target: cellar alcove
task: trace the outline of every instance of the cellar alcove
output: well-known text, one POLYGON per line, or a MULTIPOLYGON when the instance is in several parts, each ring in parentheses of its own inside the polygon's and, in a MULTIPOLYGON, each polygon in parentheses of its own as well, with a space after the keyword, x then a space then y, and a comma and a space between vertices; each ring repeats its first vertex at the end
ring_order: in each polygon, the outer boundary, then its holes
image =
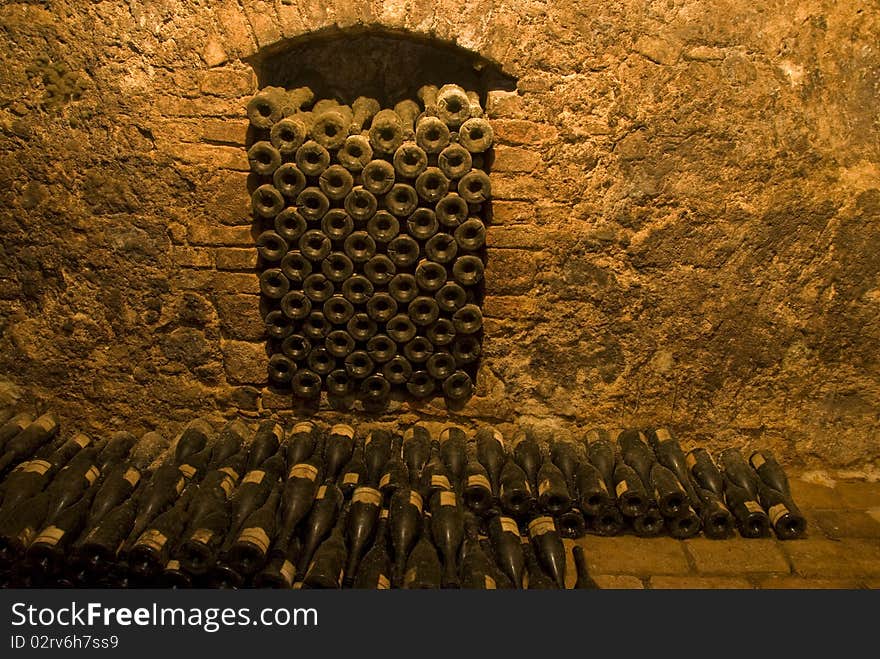
MULTIPOLYGON (((351 107, 359 99, 375 99, 379 107, 391 109, 401 102, 422 104, 421 89, 432 86, 437 90, 454 84, 477 97, 480 107, 485 109, 488 92, 493 90, 512 91, 516 89, 516 79, 502 71, 498 65, 458 46, 408 33, 363 28, 349 31, 325 30, 282 42, 258 52, 249 61, 257 75, 259 89, 310 89, 313 99, 308 105, 329 102, 351 107)), ((320 376, 325 381, 320 398, 309 399, 298 396, 294 387, 293 406, 300 411, 319 411, 327 395, 327 405, 341 411, 384 412, 392 401, 406 400, 418 407, 422 402, 441 397, 450 411, 463 408, 476 386, 480 360, 478 356, 460 364, 456 355, 455 374, 472 392, 462 396, 446 395, 446 381, 434 378, 432 393, 415 395, 415 380, 427 378, 423 363, 412 362, 413 375, 405 384, 395 383, 388 399, 382 405, 372 405, 359 396, 329 396, 329 377, 338 371, 320 376)), ((281 358, 280 342, 269 337, 267 342, 270 387, 286 396, 283 385, 279 389, 272 359, 281 358)), ((457 351, 459 339, 476 345, 476 355, 482 350, 483 330, 476 334, 455 338, 455 344, 444 347, 432 339, 434 352, 457 351)), ((475 216, 488 226, 491 222, 491 197, 481 203, 471 206, 466 215, 475 216)), ((467 304, 482 308, 485 284, 481 281, 467 290, 467 304)), ((473 166, 489 174, 495 153, 490 148, 480 152, 473 166)), ((248 131, 248 147, 268 138, 265 131, 251 124, 248 131)), ((291 363, 283 367, 314 376, 310 353, 307 361, 291 363)), ((278 302, 263 298, 260 311, 268 319, 270 313, 281 314, 278 302)), ((254 172, 248 179, 248 191, 252 194, 269 179, 254 172)), ((253 231, 255 238, 273 227, 255 213, 253 231)), ((486 246, 482 244, 472 253, 485 265, 488 258, 486 246)), ((420 326, 416 341, 431 335, 431 329, 420 326)), ((262 273, 274 266, 261 257, 258 268, 262 273)), ((407 234, 405 217, 400 217, 400 236, 407 234)), ((449 178, 449 192, 454 194, 459 181, 449 178)), ((422 244, 419 259, 428 261, 426 244, 422 244)), ((353 383, 366 396, 367 381, 353 383)), ((418 184, 398 173, 398 183, 418 184)), ((447 263, 449 284, 453 281, 453 263, 447 263)), ((414 265, 397 269, 401 274, 416 270, 414 265)), ((457 142, 456 124, 450 124, 453 142, 457 142)), ((357 342, 356 351, 369 347, 365 340, 357 342)), ((398 341, 398 349, 409 355, 403 341, 398 341)), ((330 210, 341 208, 343 203, 330 203, 330 210)), ((421 290, 418 294, 433 298, 434 293, 421 290)), ((385 334, 384 322, 379 324, 379 335, 385 334)), ((429 163, 436 170, 436 153, 429 163)), ((341 250, 341 241, 333 246, 334 252, 341 250)), ((298 323, 293 321, 294 333, 299 335, 298 323)), ((408 305, 402 303, 400 311, 406 314, 408 305)), ((342 359, 337 356, 336 368, 342 367, 342 359)), ((366 228, 364 221, 358 223, 358 231, 366 228)), ((291 199, 288 204, 295 208, 299 202, 291 199)), ((432 217, 433 204, 425 201, 432 217)), ((308 185, 317 185, 318 181, 310 178, 308 185)), ((441 229, 448 232, 450 241, 453 228, 441 229)), ((340 293, 341 283, 336 283, 336 293, 340 293)), ((376 250, 384 255, 385 245, 376 250)), ((379 208, 385 208, 381 194, 379 208)), ((317 341, 312 337, 312 353, 317 341)), ((382 160, 381 151, 373 157, 382 160)), ((376 374, 382 370, 377 361, 376 374)), ((392 153, 384 158, 390 163, 392 153)))

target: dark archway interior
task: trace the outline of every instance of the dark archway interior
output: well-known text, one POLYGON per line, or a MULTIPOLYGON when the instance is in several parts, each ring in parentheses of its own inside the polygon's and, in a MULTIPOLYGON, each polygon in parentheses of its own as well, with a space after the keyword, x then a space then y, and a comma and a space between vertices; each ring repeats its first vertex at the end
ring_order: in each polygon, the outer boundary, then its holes
POLYGON ((260 87, 275 86, 290 88, 309 86, 315 93, 315 98, 332 98, 347 105, 361 95, 376 98, 383 107, 391 107, 402 99, 417 99, 417 89, 427 84, 457 83, 466 89, 478 92, 483 103, 489 90, 515 90, 517 80, 503 72, 496 64, 457 46, 393 32, 362 29, 344 31, 334 30, 280 43, 255 55, 251 61, 257 73, 260 87))

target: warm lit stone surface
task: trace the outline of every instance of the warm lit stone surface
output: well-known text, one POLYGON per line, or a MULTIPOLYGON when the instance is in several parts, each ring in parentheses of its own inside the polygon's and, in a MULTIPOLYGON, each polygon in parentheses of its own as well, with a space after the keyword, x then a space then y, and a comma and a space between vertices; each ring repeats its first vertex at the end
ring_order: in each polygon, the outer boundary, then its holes
MULTIPOLYGON (((466 4, 435 1, 226 2, 100 3, 77 1, 62 5, 17 2, 0 5, 5 44, 0 53, 0 79, 8 102, 0 109, 0 229, 4 235, 0 287, 0 371, 22 386, 29 404, 51 405, 86 430, 114 430, 119 418, 135 419, 134 432, 173 430, 169 420, 196 415, 275 414, 284 410, 233 394, 240 382, 257 380, 255 363, 236 359, 220 344, 239 335, 227 319, 204 337, 199 376, 185 375, 156 345, 180 323, 172 311, 185 290, 199 290, 225 315, 219 294, 256 293, 245 234, 209 226, 249 227, 244 104, 260 83, 250 64, 315 30, 389 28, 456 43, 491 60, 518 80, 517 91, 492 91, 488 109, 498 139, 496 221, 524 231, 490 234, 487 295, 517 300, 515 323, 487 325, 485 366, 499 381, 463 421, 534 424, 568 435, 594 424, 667 424, 679 432, 686 445, 773 447, 788 465, 863 469, 878 457, 878 367, 880 243, 880 160, 876 106, 878 9, 870 2, 719 3, 689 0, 673 3, 531 3, 478 0, 466 4), (90 358, 96 340, 151 361, 137 379, 120 376, 120 360, 90 358), (89 324, 88 332, 66 332, 76 322, 89 324), (173 414, 157 412, 174 400, 173 414)), ((813 495, 859 499, 858 486, 813 495)), ((430 406, 435 418, 449 418, 448 410, 430 406)))

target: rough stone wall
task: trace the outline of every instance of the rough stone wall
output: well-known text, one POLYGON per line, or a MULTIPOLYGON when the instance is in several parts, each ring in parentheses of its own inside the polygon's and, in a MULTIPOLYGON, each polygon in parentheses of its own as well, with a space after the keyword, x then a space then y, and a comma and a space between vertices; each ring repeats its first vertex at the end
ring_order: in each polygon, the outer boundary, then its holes
POLYGON ((517 91, 491 93, 488 108, 497 139, 485 301, 486 335, 476 397, 454 416, 437 404, 400 406, 376 421, 392 425, 423 420, 528 424, 545 436, 595 425, 669 425, 688 443, 771 447, 790 465, 842 467, 877 464, 880 450, 880 11, 874 2, 817 0, 499 1, 327 1, 35 0, 0 5, 0 205, 0 372, 23 388, 31 404, 54 407, 80 429, 97 432, 124 427, 172 432, 194 416, 293 415, 289 400, 268 391, 246 176, 244 104, 259 84, 248 58, 313 31, 371 25, 455 43, 495 62, 519 81, 517 91))

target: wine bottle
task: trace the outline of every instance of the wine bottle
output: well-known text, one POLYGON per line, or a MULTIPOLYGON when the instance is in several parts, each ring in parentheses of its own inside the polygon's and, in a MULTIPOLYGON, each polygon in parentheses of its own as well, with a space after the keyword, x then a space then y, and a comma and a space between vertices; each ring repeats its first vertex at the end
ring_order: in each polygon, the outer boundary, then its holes
POLYGON ((182 537, 182 542, 176 553, 177 558, 184 569, 196 577, 203 577, 215 563, 229 525, 229 515, 225 505, 225 501, 216 496, 213 500, 214 507, 200 515, 199 519, 194 523, 190 523, 191 530, 182 537))
POLYGON ((309 589, 338 589, 342 587, 342 581, 344 577, 344 568, 347 556, 344 532, 346 526, 350 504, 346 503, 339 515, 330 533, 317 549, 311 562, 302 580, 302 588, 309 589))
POLYGON ((610 495, 606 486, 605 480, 596 468, 590 462, 580 462, 576 468, 574 478, 578 504, 581 510, 588 516, 596 516, 606 506, 613 505, 614 499, 610 495))
POLYGON ((279 424, 272 420, 263 420, 259 425, 250 444, 246 466, 248 472, 259 469, 263 462, 278 452, 283 434, 283 429, 279 424))
MULTIPOLYGON (((107 467, 111 464, 119 463, 129 457, 131 450, 137 442, 138 438, 130 432, 121 431, 112 433, 107 442, 100 450, 96 463, 100 471, 104 473, 107 467)), ((82 449, 86 447, 81 445, 82 449)), ((81 435, 78 437, 85 437, 81 435)))
POLYGON ((85 491, 93 486, 100 475, 100 471, 95 464, 97 457, 97 449, 93 446, 80 451, 64 468, 60 470, 46 490, 49 495, 49 502, 46 512, 46 524, 53 524, 62 510, 79 499, 85 491))
POLYGON ((63 509, 52 523, 43 527, 30 544, 26 552, 26 559, 31 569, 32 574, 37 573, 43 583, 49 578, 60 573, 65 564, 67 548, 73 543, 84 528, 88 511, 95 494, 95 489, 91 488, 84 493, 80 499, 63 509))
POLYGON ((652 467, 649 481, 656 494, 656 499, 660 512, 666 517, 677 517, 689 504, 689 498, 679 482, 675 474, 668 468, 657 462, 652 467))
POLYGON ((730 447, 723 450, 719 455, 720 460, 725 479, 746 490, 752 500, 758 500, 758 475, 745 460, 739 450, 734 447, 730 447))
POLYGON ((47 453, 44 457, 40 457, 20 463, 0 484, 0 519, 22 502, 34 496, 53 480, 56 474, 83 448, 89 445, 90 441, 88 437, 81 434, 77 434, 57 448, 47 453))
POLYGON ((168 560, 170 551, 175 545, 183 531, 186 521, 185 511, 194 488, 188 487, 181 494, 170 508, 158 515, 138 537, 125 554, 129 569, 134 578, 142 582, 148 582, 156 577, 168 560))
POLYGON ((523 552, 524 546, 517 522, 512 518, 497 513, 489 519, 488 527, 489 535, 500 568, 511 581, 514 588, 520 589, 524 587, 523 580, 525 569, 525 558, 523 552))
POLYGON ((140 536, 147 528, 153 519, 170 507, 183 491, 186 480, 174 464, 162 464, 155 470, 138 503, 137 515, 131 527, 130 532, 123 549, 127 550, 140 536))
POLYGON ((447 490, 438 490, 432 496, 430 502, 431 506, 431 534, 435 545, 440 555, 443 566, 443 574, 441 580, 442 588, 456 588, 460 587, 457 558, 462 544, 464 531, 464 520, 463 513, 456 494, 447 490))
POLYGON ((483 515, 491 509, 494 503, 492 491, 492 485, 487 471, 480 462, 473 457, 474 450, 470 450, 471 456, 465 466, 463 477, 461 481, 462 499, 465 506, 471 511, 478 515, 483 515))
POLYGON ((26 549, 34 538, 36 533, 44 524, 50 500, 48 492, 43 491, 28 501, 22 502, 11 511, 7 515, 0 523, 0 571, 10 566, 22 557, 26 549))
POLYGON ((389 512, 387 508, 383 508, 380 513, 374 535, 375 539, 372 546, 363 557, 359 564, 352 587, 359 589, 391 589, 391 572, 392 566, 388 548, 388 520, 389 512))
POLYGON ((702 526, 702 522, 700 517, 690 505, 686 503, 675 515, 665 517, 665 525, 671 537, 678 539, 686 539, 696 536, 701 530, 702 526))
POLYGON ((369 432, 365 439, 363 452, 367 475, 366 483, 372 487, 377 487, 382 476, 383 469, 390 457, 392 440, 389 432, 381 429, 377 429, 369 432))
POLYGON ((157 579, 158 584, 165 587, 173 589, 182 589, 192 587, 193 583, 192 577, 183 567, 178 559, 172 556, 163 567, 160 575, 157 579))
POLYGON ((403 582, 403 578, 409 555, 419 538, 422 528, 423 499, 415 489, 401 487, 396 490, 391 498, 389 508, 389 530, 394 559, 394 568, 392 572, 392 585, 399 587, 403 582))
POLYGON ((190 422, 184 429, 179 436, 176 441, 173 460, 175 465, 183 465, 189 456, 203 450, 209 442, 209 438, 213 432, 211 427, 205 420, 197 418, 190 422))
POLYGON ((301 463, 310 458, 315 450, 316 445, 320 436, 320 431, 312 422, 304 421, 294 425, 284 447, 284 453, 288 467, 301 463))
POLYGON ((578 466, 582 461, 582 456, 580 455, 576 443, 557 440, 551 442, 550 455, 552 461, 564 475, 569 492, 573 495, 576 491, 575 486, 575 477, 578 466))
POLYGON ((408 471, 406 465, 401 456, 402 436, 396 434, 392 440, 389 458, 383 467, 379 482, 379 490, 381 491, 386 502, 390 501, 392 495, 400 488, 407 487, 408 483, 408 471))
POLYGON ((537 472, 538 492, 538 506, 545 512, 553 516, 560 515, 571 507, 571 497, 567 487, 565 477, 561 470, 550 460, 545 460, 537 472))
POLYGON ((750 538, 766 537, 770 530, 770 520, 761 506, 752 496, 748 490, 729 480, 725 472, 724 499, 727 506, 736 519, 739 532, 743 537, 750 538))
POLYGON ((759 501, 767 513, 773 531, 780 540, 789 540, 802 537, 806 533, 807 523, 806 519, 791 499, 782 492, 772 487, 762 480, 759 484, 759 501))
POLYGON ((427 462, 431 455, 431 441, 430 434, 424 426, 418 424, 406 429, 403 438, 403 456, 407 469, 411 486, 415 488, 419 486, 422 469, 427 462))
POLYGON ((442 491, 452 491, 452 486, 450 476, 440 456, 440 443, 436 440, 431 440, 431 456, 422 469, 419 484, 419 491, 423 499, 430 502, 435 492, 442 491))
POLYGON ((621 456, 624 462, 634 470, 645 487, 649 497, 653 498, 653 492, 648 490, 651 486, 651 475, 653 467, 657 462, 653 452, 640 440, 638 440, 627 447, 621 446, 621 456))
POLYGON ((422 532, 407 558, 402 587, 406 589, 436 589, 441 587, 443 582, 443 571, 440 559, 431 538, 432 528, 431 515, 426 514, 422 522, 422 532))
POLYGON ((11 468, 30 456, 54 437, 60 428, 55 416, 51 413, 46 413, 36 419, 4 444, 4 450, 0 458, 0 479, 4 476, 11 468))
POLYGON ((466 439, 464 431, 456 427, 449 427, 442 430, 439 436, 440 446, 440 456, 449 474, 453 490, 460 491, 461 482, 465 472, 465 467, 467 462, 466 439))
POLYGON ((105 466, 107 470, 99 486, 86 519, 86 527, 91 528, 98 524, 102 518, 121 503, 131 496, 141 479, 142 475, 141 469, 136 466, 131 466, 125 462, 105 466))
POLYGON ((477 450, 477 459, 487 471, 492 487, 493 494, 497 497, 499 492, 501 472, 507 460, 507 456, 502 435, 494 428, 490 426, 483 426, 477 430, 475 438, 477 450))
POLYGON ((616 461, 614 447, 608 439, 603 439, 596 430, 588 434, 591 438, 587 446, 587 450, 589 462, 594 466, 601 475, 605 483, 607 491, 612 494, 615 490, 615 483, 613 475, 616 461))
POLYGON ((529 514, 533 506, 532 491, 525 471, 512 459, 508 459, 501 472, 499 490, 499 500, 502 510, 513 517, 522 518, 529 514))
POLYGON ((341 491, 330 479, 318 488, 313 505, 303 531, 303 547, 297 567, 297 573, 305 574, 317 548, 325 539, 335 524, 343 503, 343 496, 341 491))
POLYGON ((464 534, 461 549, 461 558, 460 565, 461 577, 460 588, 467 589, 493 590, 498 588, 495 576, 496 569, 493 563, 493 559, 488 556, 479 540, 479 524, 477 519, 471 512, 464 515, 464 534))
POLYGON ((265 502, 248 516, 236 539, 229 548, 226 559, 234 570, 245 577, 253 575, 264 563, 276 531, 277 509, 281 494, 281 485, 275 484, 265 502))
POLYGON ((528 525, 529 535, 539 562, 555 582, 558 588, 564 588, 565 568, 566 561, 565 554, 565 549, 556 527, 553 517, 545 516, 534 518, 528 525))
POLYGON ((611 503, 603 507, 595 514, 589 518, 589 528, 598 535, 607 537, 620 534, 624 529, 626 525, 626 520, 615 504, 611 503))
POLYGON ((574 586, 575 589, 599 589, 598 585, 590 575, 588 571, 586 560, 583 548, 579 545, 573 546, 573 556, 576 568, 577 575, 577 579, 574 586))
POLYGON ((339 476, 337 484, 340 488, 346 500, 350 499, 355 489, 364 484, 367 479, 367 468, 364 459, 364 438, 360 437, 355 440, 355 444, 349 461, 342 469, 339 476))
POLYGON ((353 583, 362 557, 372 539, 374 531, 378 521, 382 503, 382 495, 378 490, 367 486, 361 486, 354 491, 351 500, 346 528, 346 542, 348 549, 348 559, 346 563, 343 584, 349 588, 353 583))
POLYGON ((701 514, 703 531, 707 537, 715 539, 722 539, 730 537, 734 528, 734 519, 724 502, 714 491, 697 487, 696 492, 701 502, 701 514))
POLYGON ((226 554, 241 532, 248 517, 265 503, 279 478, 284 468, 283 458, 277 453, 261 463, 259 468, 247 472, 229 499, 228 506, 230 518, 230 524, 224 542, 221 546, 221 557, 226 554))
POLYGON ((686 456, 678 442, 666 428, 659 428, 647 434, 652 444, 653 449, 659 463, 672 471, 687 494, 690 503, 699 514, 701 501, 694 488, 689 475, 686 456))
POLYGON ((346 424, 335 424, 330 430, 325 441, 324 450, 325 478, 336 479, 341 469, 351 458, 354 448, 354 438, 355 432, 353 428, 346 424))
POLYGON ((724 479, 707 450, 703 448, 695 448, 688 452, 685 459, 687 467, 692 478, 700 488, 710 491, 718 498, 723 498, 724 494, 724 479))
POLYGON ((634 533, 640 537, 656 537, 662 534, 665 527, 665 521, 654 501, 650 500, 643 511, 638 515, 632 518, 631 521, 634 533))
POLYGON ((34 418, 32 415, 26 412, 22 412, 14 415, 0 426, 0 455, 5 449, 5 445, 13 438, 25 429, 29 425, 31 424, 34 418))
POLYGON ((220 468, 230 458, 240 452, 245 443, 248 432, 247 426, 239 419, 235 419, 227 424, 221 431, 213 446, 213 450, 207 470, 214 470, 220 468))
POLYGON ((579 509, 572 507, 556 516, 556 521, 560 536, 564 538, 576 539, 582 537, 586 534, 586 520, 583 514, 579 509))
POLYGON ((298 538, 294 538, 289 544, 284 554, 272 557, 260 572, 255 575, 253 582, 254 588, 291 589, 296 577, 296 565, 301 548, 298 538))
POLYGON ((96 581, 99 575, 106 575, 115 561, 118 552, 129 533, 137 513, 136 499, 132 497, 120 504, 104 516, 96 525, 91 527, 83 536, 74 543, 72 550, 72 572, 78 575, 75 581, 80 585, 96 581))
POLYGON ((645 513, 649 502, 649 497, 641 480, 635 470, 623 462, 619 462, 615 467, 613 472, 614 488, 619 508, 622 514, 628 517, 635 518, 645 513))
POLYGON ((213 445, 207 444, 203 449, 187 456, 182 463, 178 464, 178 470, 190 481, 198 482, 204 475, 213 453, 213 445))
POLYGON ((791 499, 792 495, 788 479, 784 471, 771 451, 766 450, 752 452, 749 460, 750 464, 757 474, 760 480, 768 487, 791 499))
POLYGON ((369 131, 369 137, 370 145, 377 154, 393 154, 400 145, 404 142, 405 134, 402 122, 399 116, 392 109, 384 109, 379 111, 373 116, 369 131))
POLYGON ((556 582, 547 575, 538 559, 535 551, 528 540, 527 536, 523 536, 522 549, 526 570, 526 577, 527 589, 556 589, 559 587, 556 582))
POLYGON ((542 456, 541 449, 531 432, 526 430, 523 430, 518 432, 513 441, 513 456, 515 461, 523 470, 526 473, 531 491, 537 491, 538 483, 538 471, 542 463, 542 456))

